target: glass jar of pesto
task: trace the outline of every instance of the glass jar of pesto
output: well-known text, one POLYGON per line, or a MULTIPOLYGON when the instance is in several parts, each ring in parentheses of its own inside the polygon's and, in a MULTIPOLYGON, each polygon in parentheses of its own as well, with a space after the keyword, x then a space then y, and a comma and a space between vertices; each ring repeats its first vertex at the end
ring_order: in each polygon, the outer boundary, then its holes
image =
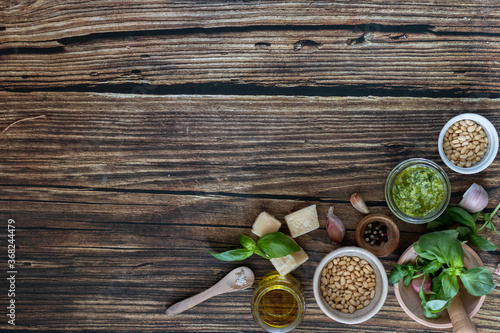
POLYGON ((387 203, 392 212, 401 220, 411 223, 426 223, 431 221, 438 217, 446 208, 449 202, 451 194, 450 183, 448 177, 442 168, 435 163, 429 160, 420 158, 413 158, 405 161, 399 164, 390 172, 385 185, 385 195, 387 203))

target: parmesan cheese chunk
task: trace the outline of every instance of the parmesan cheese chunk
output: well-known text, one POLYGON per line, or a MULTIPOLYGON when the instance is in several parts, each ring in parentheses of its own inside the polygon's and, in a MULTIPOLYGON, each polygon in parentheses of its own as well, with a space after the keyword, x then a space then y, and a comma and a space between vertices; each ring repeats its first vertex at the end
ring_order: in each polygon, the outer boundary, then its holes
POLYGON ((279 274, 283 276, 291 272, 297 268, 302 264, 309 258, 305 251, 301 247, 301 250, 295 253, 288 255, 284 257, 269 259, 279 274))
POLYGON ((257 236, 261 237, 269 233, 275 232, 279 230, 281 226, 281 222, 274 217, 270 214, 264 211, 259 214, 259 215, 255 221, 252 228, 252 232, 257 236))
POLYGON ((319 222, 316 207, 316 205, 312 205, 292 213, 285 216, 285 220, 287 224, 291 234, 293 238, 295 238, 318 228, 319 228, 319 222))

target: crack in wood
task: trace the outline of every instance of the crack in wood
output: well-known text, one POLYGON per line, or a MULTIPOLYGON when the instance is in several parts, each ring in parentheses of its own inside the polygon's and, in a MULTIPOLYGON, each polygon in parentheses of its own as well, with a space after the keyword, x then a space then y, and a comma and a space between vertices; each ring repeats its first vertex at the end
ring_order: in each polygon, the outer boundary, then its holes
POLYGON ((352 45, 361 44, 365 42, 365 34, 363 33, 360 37, 347 40, 346 44, 348 45, 352 45))
POLYGON ((319 43, 318 43, 312 40, 300 40, 295 43, 294 44, 294 50, 297 51, 304 49, 319 49, 319 47, 323 44, 319 43))
MULTIPOLYGON (((33 44, 33 47, 9 47, 2 49, 0 43, 0 55, 17 54, 48 54, 64 52, 64 45, 83 43, 105 39, 118 39, 145 36, 164 36, 181 35, 235 33, 240 33, 264 31, 323 31, 344 30, 363 33, 363 34, 379 32, 392 34, 390 38, 395 40, 406 38, 408 34, 433 34, 437 36, 484 36, 499 37, 500 33, 474 32, 454 32, 448 31, 444 32, 434 31, 435 26, 423 24, 397 25, 386 25, 375 23, 348 25, 286 25, 282 26, 264 25, 233 27, 195 28, 169 29, 107 32, 93 33, 86 35, 67 37, 56 40, 31 42, 27 42, 22 45, 28 45, 33 44), (53 46, 43 46, 45 42, 53 46)), ((255 42, 254 47, 269 47, 271 43, 261 42, 255 42)), ((149 58, 150 54, 143 54, 140 58, 149 58)), ((312 41, 312 46, 317 46, 322 45, 312 41)))
POLYGON ((144 30, 138 31, 126 31, 95 33, 86 35, 62 38, 57 41, 63 45, 87 42, 102 39, 107 39, 126 38, 142 36, 164 36, 175 35, 210 34, 233 33, 241 32, 240 33, 264 31, 310 31, 343 30, 359 32, 410 33, 417 34, 436 33, 432 30, 436 27, 429 25, 384 25, 373 23, 368 24, 346 25, 286 25, 282 26, 266 25, 261 25, 238 27, 191 28, 177 29, 144 30))
POLYGON ((139 268, 149 266, 153 266, 154 264, 150 262, 146 262, 148 263, 143 263, 135 266, 132 268, 139 268))
MULTIPOLYGON (((300 201, 317 202, 341 204, 349 203, 349 200, 338 200, 321 197, 313 196, 290 195, 282 194, 247 193, 226 192, 220 191, 203 191, 187 190, 183 191, 167 190, 130 189, 112 188, 93 188, 81 186, 69 186, 47 185, 29 185, 33 188, 52 189, 81 190, 97 192, 117 193, 142 194, 172 195, 185 196, 216 197, 246 198, 257 199, 268 199, 294 201, 300 201)), ((367 201, 367 206, 372 206, 385 205, 385 202, 367 201)), ((22 187, 25 185, 0 184, 1 188, 12 187, 22 187)))
POLYGON ((271 47, 271 44, 267 42, 258 42, 254 44, 254 47, 260 49, 268 48, 271 47))
POLYGON ((4 88, 3 91, 24 93, 41 92, 77 92, 106 93, 158 95, 200 94, 217 95, 240 95, 245 96, 262 95, 271 96, 275 95, 294 96, 310 96, 333 97, 351 96, 356 97, 368 96, 385 97, 422 97, 445 98, 500 98, 500 93, 475 92, 465 87, 461 89, 456 88, 443 90, 421 89, 410 86, 401 86, 387 87, 375 84, 363 84, 348 86, 299 86, 283 87, 252 84, 222 83, 214 82, 213 83, 199 84, 155 85, 142 85, 150 89, 138 89, 138 83, 95 85, 86 84, 52 88, 4 88))

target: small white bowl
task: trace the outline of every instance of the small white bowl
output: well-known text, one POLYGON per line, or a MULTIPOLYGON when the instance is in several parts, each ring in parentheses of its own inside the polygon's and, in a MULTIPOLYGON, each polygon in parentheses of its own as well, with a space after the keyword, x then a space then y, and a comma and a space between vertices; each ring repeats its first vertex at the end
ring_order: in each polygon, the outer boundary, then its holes
POLYGON ((481 115, 470 113, 464 113, 453 118, 445 124, 440 133, 438 141, 438 148, 440 156, 445 164, 452 170, 458 173, 465 174, 473 174, 484 170, 492 163, 496 156, 499 148, 499 139, 497 131, 491 122, 481 115), (449 161, 444 152, 443 145, 443 140, 446 132, 452 125, 458 121, 467 119, 471 120, 482 126, 488 139, 488 144, 486 153, 482 159, 476 164, 470 167, 460 167, 449 161))
POLYGON ((356 324, 361 323, 371 318, 380 310, 384 303, 388 292, 388 281, 386 272, 384 267, 378 258, 370 252, 364 249, 357 247, 343 247, 329 253, 323 259, 315 270, 313 284, 314 295, 317 303, 321 309, 327 316, 336 321, 346 324, 356 324), (321 273, 324 267, 332 260, 337 257, 342 257, 345 256, 354 257, 356 256, 367 261, 373 267, 376 277, 375 296, 368 306, 351 314, 342 312, 335 310, 327 303, 320 290, 320 283, 321 273))

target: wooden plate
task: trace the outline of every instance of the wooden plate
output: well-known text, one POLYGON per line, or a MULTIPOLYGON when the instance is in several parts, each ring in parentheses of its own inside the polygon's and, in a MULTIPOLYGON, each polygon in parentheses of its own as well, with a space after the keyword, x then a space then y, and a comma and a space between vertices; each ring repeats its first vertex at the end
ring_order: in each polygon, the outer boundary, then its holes
MULTIPOLYGON (((400 305, 409 316, 420 324, 433 328, 440 329, 452 328, 452 324, 449 316, 448 311, 441 311, 441 317, 434 319, 429 319, 424 316, 419 295, 413 290, 412 286, 405 287, 402 281, 394 286, 395 295, 400 305)), ((467 292, 467 291, 460 282, 459 294, 466 313, 471 317, 475 315, 482 305, 486 296, 474 296, 467 292)), ((464 255, 464 263, 467 268, 477 267, 478 266, 485 267, 477 254, 468 246, 463 243, 464 255)), ((402 254, 397 263, 400 264, 415 260, 417 256, 412 245, 402 254)))

